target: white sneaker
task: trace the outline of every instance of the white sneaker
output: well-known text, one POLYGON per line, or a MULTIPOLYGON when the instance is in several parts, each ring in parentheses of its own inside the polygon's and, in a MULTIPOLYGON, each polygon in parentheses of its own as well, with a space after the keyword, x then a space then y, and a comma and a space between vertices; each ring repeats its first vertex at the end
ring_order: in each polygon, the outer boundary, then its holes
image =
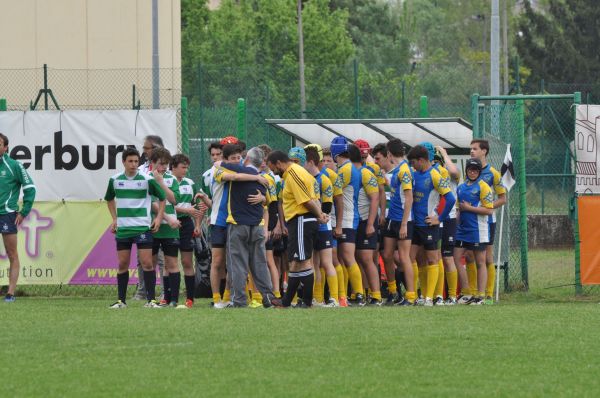
POLYGON ((448 298, 447 298, 444 305, 449 306, 456 305, 457 303, 457 302, 456 298, 450 297, 448 298))
POLYGON ((327 303, 322 305, 322 307, 329 308, 334 308, 339 307, 339 303, 334 298, 330 298, 327 303))
POLYGON ((426 298, 424 302, 423 306, 428 307, 433 307, 434 303, 433 305, 433 300, 430 298, 426 298))
POLYGON ((123 302, 120 300, 119 300, 108 307, 111 309, 116 309, 127 308, 127 304, 123 302))
POLYGON ((315 307, 326 307, 326 304, 322 303, 324 302, 319 302, 315 299, 313 297, 312 302, 312 306, 315 307))
POLYGON ((220 301, 216 303, 214 303, 213 308, 218 309, 222 309, 232 307, 232 306, 231 302, 228 302, 220 301))
POLYGON ((146 308, 164 308, 155 300, 150 300, 143 306, 146 308))
POLYGON ((425 302, 425 299, 423 297, 419 297, 415 302, 415 305, 418 306, 423 306, 425 302))

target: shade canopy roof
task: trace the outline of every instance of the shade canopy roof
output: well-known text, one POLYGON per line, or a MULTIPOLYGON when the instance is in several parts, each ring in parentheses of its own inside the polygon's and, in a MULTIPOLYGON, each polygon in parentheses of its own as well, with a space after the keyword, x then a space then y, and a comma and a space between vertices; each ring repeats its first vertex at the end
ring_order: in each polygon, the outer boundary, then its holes
POLYGON ((471 124, 460 118, 419 118, 416 119, 267 119, 266 123, 275 127, 292 137, 303 145, 315 143, 327 148, 335 136, 342 136, 353 142, 359 139, 365 140, 372 146, 396 138, 401 139, 408 147, 413 147, 424 141, 430 142, 435 146, 439 145, 447 149, 449 154, 462 154, 467 152, 473 136, 471 124))

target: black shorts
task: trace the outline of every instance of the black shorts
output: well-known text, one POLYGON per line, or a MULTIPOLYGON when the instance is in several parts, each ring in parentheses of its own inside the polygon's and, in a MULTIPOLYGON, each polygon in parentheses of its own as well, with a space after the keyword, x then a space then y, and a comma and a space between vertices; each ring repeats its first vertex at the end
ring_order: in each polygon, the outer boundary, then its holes
POLYGON ((194 229, 194 221, 189 217, 183 217, 178 220, 181 222, 181 226, 179 230, 180 236, 180 241, 179 250, 182 252, 192 252, 194 248, 194 239, 193 235, 194 229))
POLYGON ((117 251, 126 250, 131 250, 133 244, 135 244, 138 250, 143 249, 152 249, 153 245, 153 237, 150 232, 146 232, 132 237, 124 238, 116 238, 117 251))
POLYGON ((448 219, 444 221, 441 233, 441 249, 443 257, 449 257, 453 256, 453 251, 455 243, 456 227, 456 219, 455 218, 451 219, 448 219))
POLYGON ((17 227, 15 221, 17 216, 16 212, 0 215, 0 234, 17 234, 17 227))
POLYGON ((154 238, 152 246, 152 254, 156 256, 161 248, 165 256, 173 257, 177 257, 179 252, 180 242, 180 238, 154 238))
MULTIPOLYGON (((360 220, 356 236, 356 250, 375 250, 377 246, 377 227, 375 227, 375 233, 369 237, 366 234, 367 220, 360 220)), ((378 224, 376 219, 375 226, 378 224)))
POLYGON ((274 249, 274 242, 272 236, 271 238, 272 231, 269 231, 269 235, 266 237, 265 246, 265 250, 269 251, 273 251, 274 249))
POLYGON ((397 240, 412 240, 414 232, 413 222, 408 220, 407 227, 407 237, 404 239, 400 239, 399 230, 400 232, 401 221, 395 221, 387 219, 384 227, 383 236, 389 238, 393 238, 397 240))
POLYGON ((437 225, 435 226, 414 226, 413 233, 412 244, 418 246, 422 246, 426 250, 438 250, 438 245, 440 238, 440 229, 437 225))
POLYGON ((455 243, 455 247, 458 248, 462 248, 467 250, 476 251, 482 251, 486 250, 487 243, 475 243, 457 240, 455 243))
POLYGON ((310 214, 293 217, 288 223, 288 257, 289 261, 302 261, 310 259, 312 256, 314 242, 317 238, 318 226, 317 218, 310 214))
POLYGON ((320 251, 328 249, 332 249, 333 245, 332 240, 333 242, 333 235, 331 230, 327 230, 329 231, 318 231, 317 234, 317 238, 314 243, 314 247, 313 245, 315 251, 320 251))
POLYGON ((273 241, 273 251, 274 256, 280 256, 287 250, 288 242, 288 237, 284 234, 280 239, 273 241))
POLYGON ((348 228, 343 228, 342 231, 342 235, 336 237, 338 245, 346 243, 352 243, 352 244, 356 243, 356 234, 357 230, 356 229, 348 228))
POLYGON ((492 223, 490 223, 488 224, 489 228, 489 242, 486 244, 491 246, 494 244, 496 227, 496 222, 492 223))
POLYGON ((225 248, 226 243, 227 239, 227 227, 225 227, 214 225, 210 225, 211 241, 211 248, 225 248))

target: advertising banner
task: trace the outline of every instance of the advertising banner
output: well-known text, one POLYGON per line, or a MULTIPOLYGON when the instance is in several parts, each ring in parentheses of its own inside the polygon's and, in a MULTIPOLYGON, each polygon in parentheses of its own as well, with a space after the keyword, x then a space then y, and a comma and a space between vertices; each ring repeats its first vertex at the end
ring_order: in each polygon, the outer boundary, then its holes
POLYGON ((600 105, 577 105, 576 114, 576 119, 575 138, 574 142, 576 154, 576 192, 584 194, 600 194, 600 179, 598 163, 598 135, 600 131, 600 105))
MULTIPOLYGON (((116 284, 117 264, 115 238, 109 229, 111 220, 104 197, 110 176, 122 171, 121 152, 128 146, 134 146, 141 152, 145 135, 158 135, 173 155, 177 150, 177 110, 117 110, 113 111, 62 111, 0 112, 0 131, 9 138, 9 155, 23 164, 36 185, 36 199, 32 210, 21 226, 18 235, 18 248, 21 266, 19 284, 116 284)), ((0 285, 8 284, 9 261, 0 238, 0 285)), ((134 246, 130 268, 130 284, 137 283, 136 254, 134 246)))
POLYGON ((121 152, 128 146, 134 146, 141 152, 145 135, 160 135, 166 147, 174 154, 177 149, 176 110, 116 110, 114 111, 54 111, 0 112, 0 131, 9 138, 9 155, 22 163, 36 184, 36 201, 71 200, 98 200, 104 196, 107 180, 113 175, 122 169, 121 152))

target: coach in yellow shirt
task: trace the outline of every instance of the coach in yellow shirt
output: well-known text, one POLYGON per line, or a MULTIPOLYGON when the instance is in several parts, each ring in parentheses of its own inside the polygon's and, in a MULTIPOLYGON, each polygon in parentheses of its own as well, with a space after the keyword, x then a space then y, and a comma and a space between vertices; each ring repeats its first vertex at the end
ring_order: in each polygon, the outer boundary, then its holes
POLYGON ((312 303, 314 278, 313 268, 311 260, 314 241, 317 237, 318 223, 327 223, 329 217, 322 212, 318 194, 318 189, 316 181, 303 167, 292 162, 286 153, 279 151, 274 151, 267 157, 267 165, 275 173, 282 177, 282 203, 284 216, 288 231, 288 251, 289 263, 288 288, 282 302, 285 307, 289 306, 301 282, 303 286, 303 306, 311 307, 312 303))

